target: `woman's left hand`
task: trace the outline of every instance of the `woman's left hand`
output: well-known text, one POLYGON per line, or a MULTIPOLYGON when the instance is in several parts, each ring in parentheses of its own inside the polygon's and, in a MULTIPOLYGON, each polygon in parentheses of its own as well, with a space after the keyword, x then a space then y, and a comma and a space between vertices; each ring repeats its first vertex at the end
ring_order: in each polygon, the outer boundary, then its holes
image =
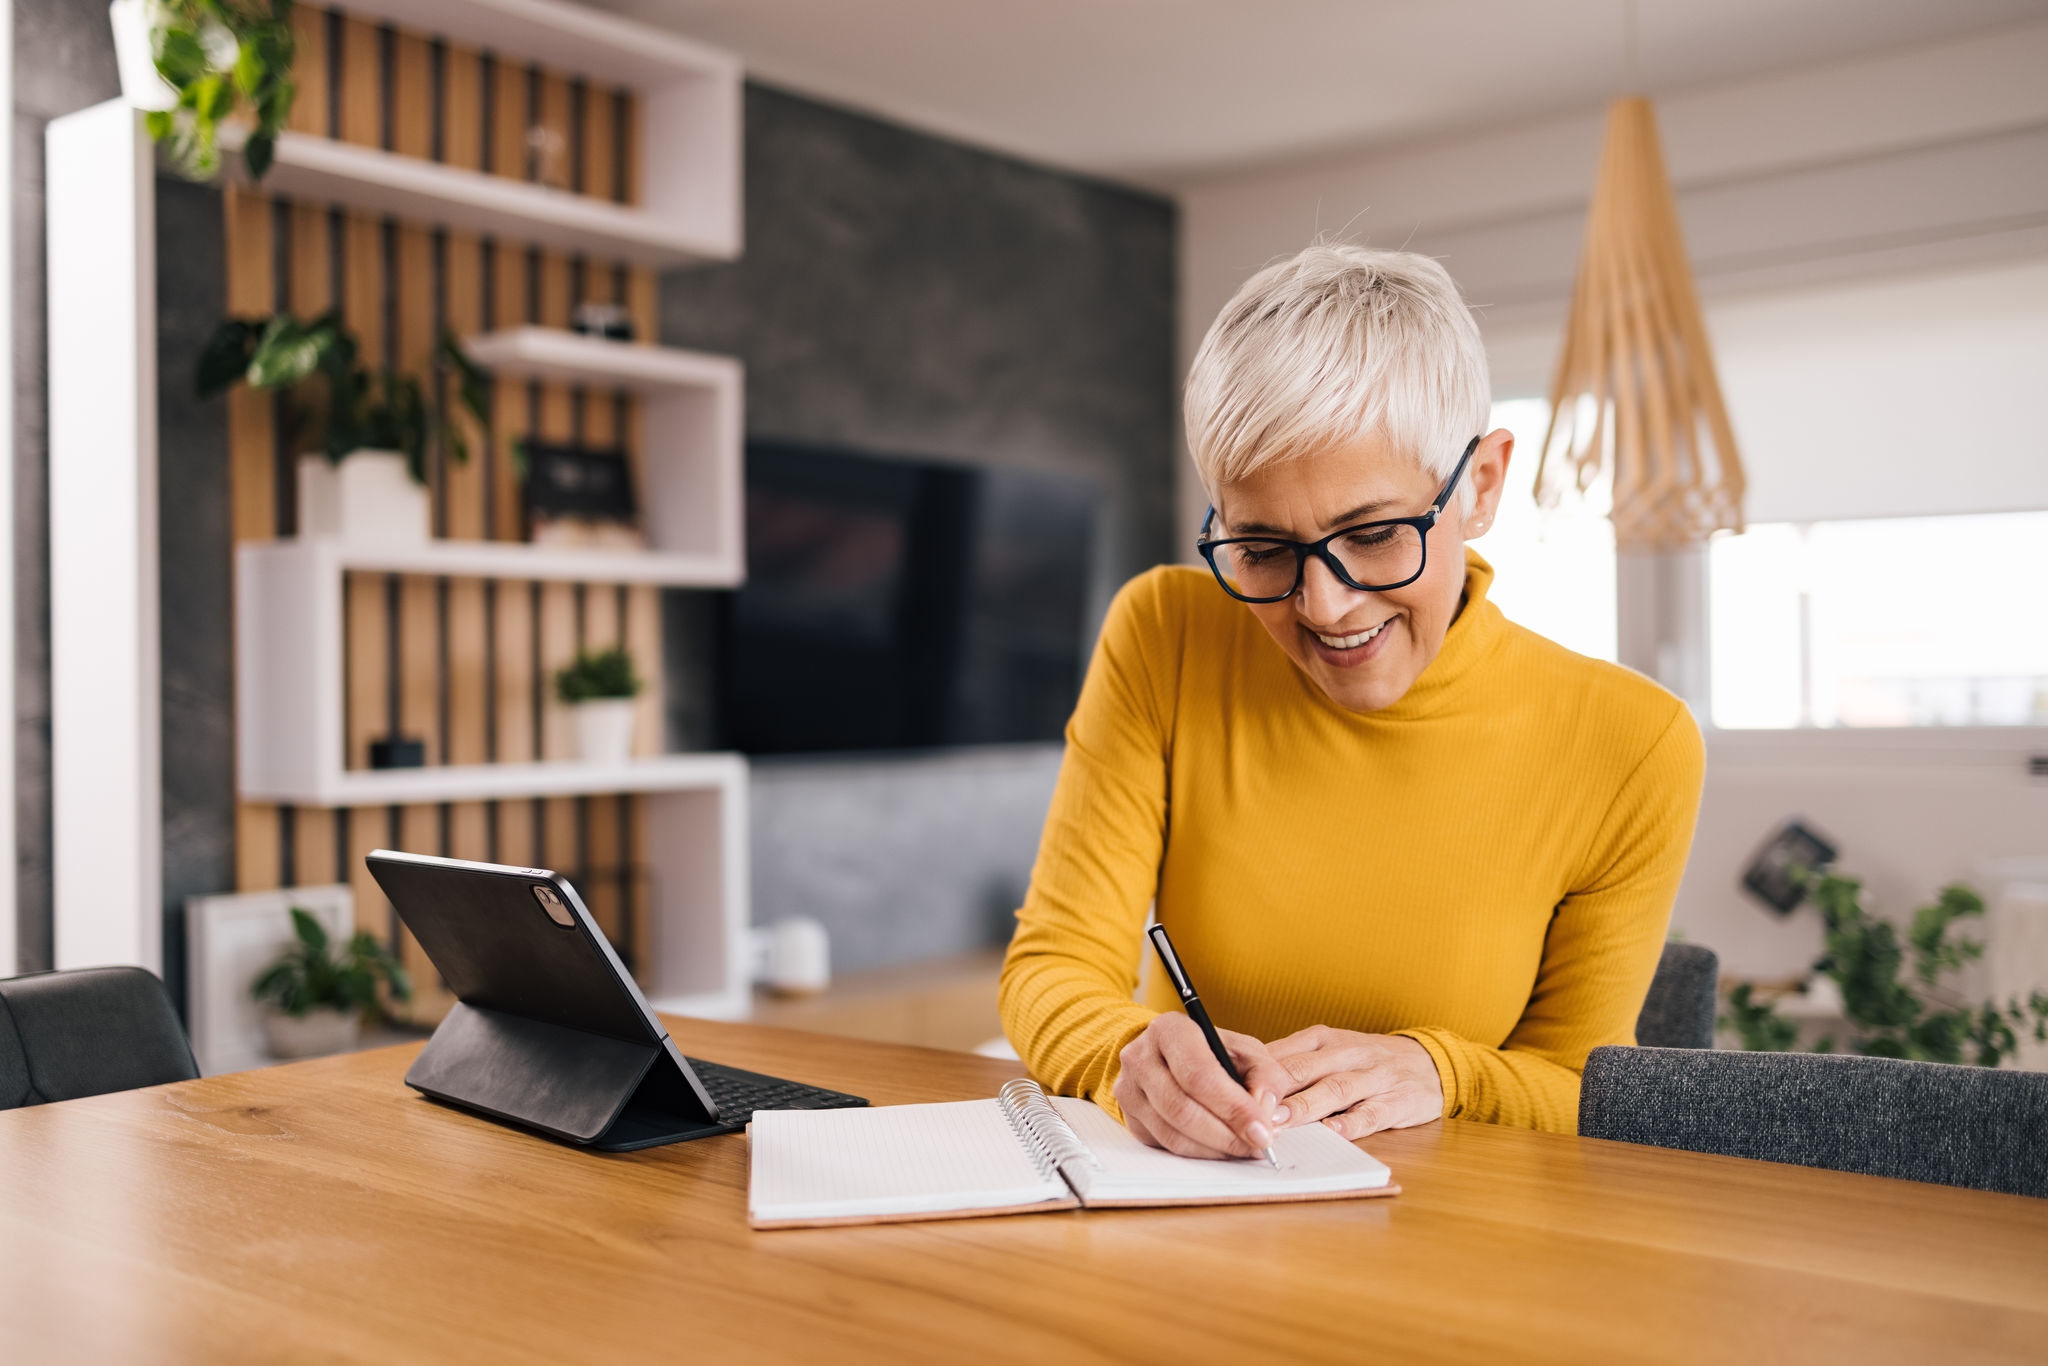
POLYGON ((1361 1033, 1317 1025, 1270 1043, 1270 1052, 1294 1079, 1294 1091, 1281 1099, 1278 1119, 1282 1128, 1322 1121, 1351 1141, 1384 1129, 1416 1126, 1443 1117, 1443 1088, 1432 1057, 1419 1042, 1404 1036, 1361 1033))

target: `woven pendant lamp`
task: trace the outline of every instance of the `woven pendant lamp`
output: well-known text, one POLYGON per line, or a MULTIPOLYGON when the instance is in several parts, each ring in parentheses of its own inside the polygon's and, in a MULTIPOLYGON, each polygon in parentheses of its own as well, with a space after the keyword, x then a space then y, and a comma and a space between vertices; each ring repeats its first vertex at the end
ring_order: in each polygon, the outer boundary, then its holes
POLYGON ((1619 550, 1666 551, 1697 545, 1718 529, 1742 529, 1744 474, 1720 393, 1650 103, 1634 95, 1615 100, 1608 112, 1604 146, 1566 332, 1550 397, 1552 413, 1535 482, 1540 503, 1553 507, 1568 486, 1584 492, 1605 469, 1612 472, 1612 520, 1619 550))

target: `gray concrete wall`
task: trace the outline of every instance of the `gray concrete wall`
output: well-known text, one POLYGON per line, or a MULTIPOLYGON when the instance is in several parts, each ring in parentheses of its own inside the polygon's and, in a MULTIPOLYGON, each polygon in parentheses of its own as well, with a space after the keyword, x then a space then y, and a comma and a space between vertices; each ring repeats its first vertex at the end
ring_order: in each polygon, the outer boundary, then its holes
POLYGON ((93 0, 14 0, 12 225, 13 229, 14 481, 16 836, 17 953, 22 972, 48 968, 52 962, 52 923, 50 767, 49 578, 47 490, 47 365, 45 329, 44 131, 51 118, 102 102, 119 90, 106 6, 93 0))
MULTIPOLYGON (((1094 573, 1096 613, 1121 581, 1170 556, 1173 538, 1175 218, 1167 199, 1034 167, 754 85, 746 94, 746 253, 735 265, 668 275, 662 285, 662 341, 741 356, 745 363, 749 435, 1087 475, 1104 490, 1104 540, 1094 573)), ((962 951, 1005 939, 1027 879, 1060 755, 1055 744, 935 754, 763 760, 753 768, 753 917, 759 924, 802 913, 825 922, 840 971, 962 951)))

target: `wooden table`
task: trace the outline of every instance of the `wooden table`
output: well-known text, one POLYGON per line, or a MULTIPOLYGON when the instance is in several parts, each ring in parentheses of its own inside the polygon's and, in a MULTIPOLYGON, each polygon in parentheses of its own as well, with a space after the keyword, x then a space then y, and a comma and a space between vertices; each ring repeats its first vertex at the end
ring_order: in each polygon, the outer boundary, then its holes
MULTIPOLYGON (((140 1362, 873 1360, 1038 1362, 1327 1360, 1828 1362, 2041 1360, 2048 1355, 2048 1202, 1449 1122, 1367 1140, 1405 1188, 1397 1199, 1222 1210, 1113 1211, 755 1234, 745 1226, 745 1141, 735 1136, 611 1157, 579 1153, 436 1106, 401 1087, 414 1045, 0 1114, 0 1362, 140 1362)), ((670 1023, 684 1051, 898 1102, 989 1096, 1016 1066, 966 1055, 678 1018, 670 1023)))

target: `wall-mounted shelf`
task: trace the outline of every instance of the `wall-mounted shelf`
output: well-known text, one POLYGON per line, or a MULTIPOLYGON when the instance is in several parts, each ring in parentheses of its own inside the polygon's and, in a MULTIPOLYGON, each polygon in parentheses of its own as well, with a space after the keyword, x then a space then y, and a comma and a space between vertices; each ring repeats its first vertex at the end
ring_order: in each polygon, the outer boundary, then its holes
POLYGON ((312 539, 283 541, 242 547, 284 573, 296 572, 287 562, 304 559, 322 574, 348 571, 514 580, 699 587, 730 586, 736 579, 724 557, 625 550, 585 550, 536 546, 527 543, 438 539, 418 544, 368 544, 338 540, 312 539))
POLYGON ((607 340, 560 329, 522 325, 465 339, 464 350, 480 365, 499 375, 652 394, 695 389, 729 389, 736 394, 742 375, 738 362, 727 357, 649 344, 607 340))
MULTIPOLYGON (((660 268, 729 259, 736 254, 732 237, 640 209, 544 186, 308 134, 285 132, 277 140, 275 162, 260 185, 265 192, 310 202, 341 205, 414 222, 503 237, 578 254, 660 268)), ((247 131, 237 124, 222 129, 221 142, 232 154, 222 161, 239 183, 249 184, 239 152, 247 131)))

